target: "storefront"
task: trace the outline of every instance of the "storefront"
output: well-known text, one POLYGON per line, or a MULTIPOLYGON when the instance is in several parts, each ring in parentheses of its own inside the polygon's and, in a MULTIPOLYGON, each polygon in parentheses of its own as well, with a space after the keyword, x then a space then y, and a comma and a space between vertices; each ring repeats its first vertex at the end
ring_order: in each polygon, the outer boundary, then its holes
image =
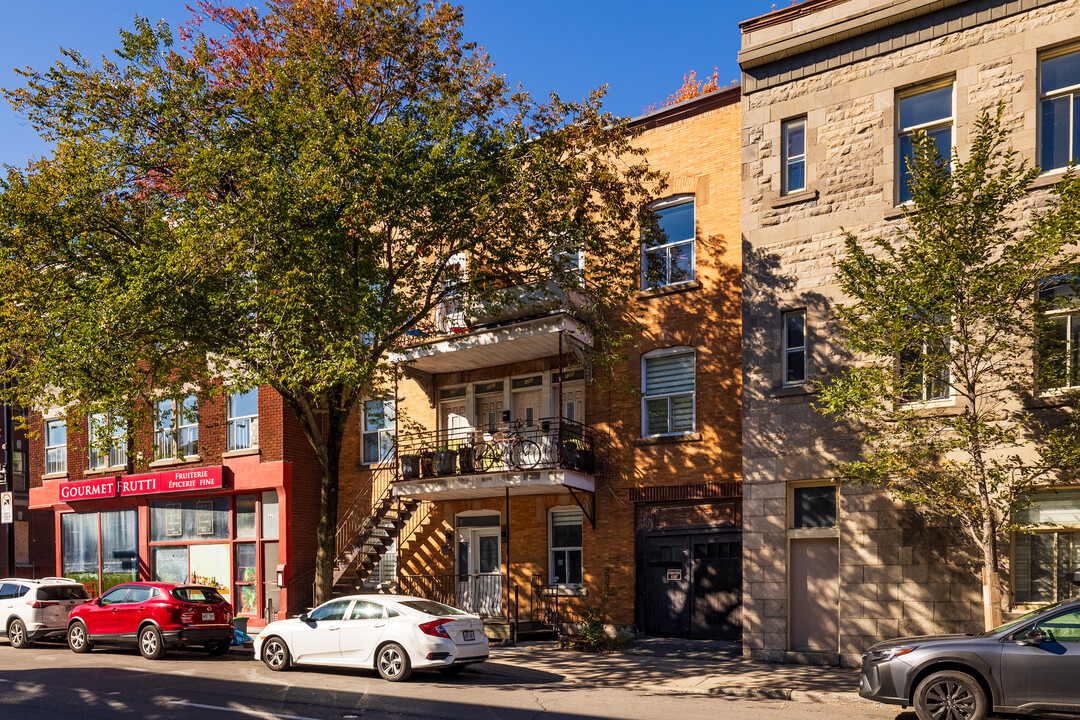
POLYGON ((287 597, 288 568, 286 506, 288 475, 286 464, 247 462, 236 468, 225 465, 167 470, 160 472, 49 483, 41 490, 55 497, 51 505, 57 515, 57 568, 62 575, 80 580, 94 596, 120 583, 136 580, 200 583, 216 587, 234 607, 235 614, 258 621, 276 617, 287 597))

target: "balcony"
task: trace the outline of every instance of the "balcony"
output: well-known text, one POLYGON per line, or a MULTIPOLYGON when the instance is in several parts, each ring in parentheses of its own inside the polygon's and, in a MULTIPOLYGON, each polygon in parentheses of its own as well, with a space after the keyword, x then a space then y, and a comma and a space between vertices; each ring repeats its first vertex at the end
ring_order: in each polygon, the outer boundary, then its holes
POLYGON ((595 487, 594 430, 588 426, 563 418, 549 418, 536 421, 532 426, 505 424, 495 428, 460 428, 415 434, 399 440, 396 453, 401 466, 401 479, 394 483, 392 495, 428 500, 444 500, 527 495, 593 492, 595 487))
POLYGON ((584 299, 579 293, 562 293, 552 282, 541 288, 516 286, 505 289, 499 302, 481 303, 449 301, 439 308, 434 319, 439 338, 420 342, 390 355, 390 361, 398 365, 404 363, 416 370, 432 374, 460 371, 495 365, 515 363, 560 354, 560 340, 563 353, 592 343, 591 332, 572 314, 584 299))

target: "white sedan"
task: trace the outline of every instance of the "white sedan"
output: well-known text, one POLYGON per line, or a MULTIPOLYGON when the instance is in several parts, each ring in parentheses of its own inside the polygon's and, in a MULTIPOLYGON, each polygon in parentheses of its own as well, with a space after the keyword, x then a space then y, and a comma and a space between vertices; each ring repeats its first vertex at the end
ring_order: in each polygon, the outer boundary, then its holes
POLYGON ((481 618, 443 604, 417 597, 397 595, 355 595, 333 599, 296 618, 272 622, 262 629, 254 642, 255 657, 260 658, 271 670, 282 671, 295 664, 374 668, 389 682, 405 680, 414 669, 436 669, 447 675, 455 675, 469 664, 482 662, 488 658, 489 646, 481 618))

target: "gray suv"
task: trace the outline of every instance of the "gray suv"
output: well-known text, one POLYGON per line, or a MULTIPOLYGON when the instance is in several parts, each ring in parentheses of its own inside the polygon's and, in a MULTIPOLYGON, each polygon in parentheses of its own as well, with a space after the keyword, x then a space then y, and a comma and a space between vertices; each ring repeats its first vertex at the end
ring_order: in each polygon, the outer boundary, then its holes
POLYGON ((1045 712, 1080 714, 1080 599, 1049 605, 980 635, 962 635, 911 637, 878 643, 863 653, 859 695, 875 701, 914 707, 920 720, 980 720, 991 712, 1022 713, 1045 712))
POLYGON ((34 580, 11 578, 0 579, 0 637, 6 637, 13 648, 24 648, 35 640, 53 636, 66 636, 68 616, 72 607, 84 603, 89 597, 85 587, 77 581, 67 578, 50 577, 34 580))

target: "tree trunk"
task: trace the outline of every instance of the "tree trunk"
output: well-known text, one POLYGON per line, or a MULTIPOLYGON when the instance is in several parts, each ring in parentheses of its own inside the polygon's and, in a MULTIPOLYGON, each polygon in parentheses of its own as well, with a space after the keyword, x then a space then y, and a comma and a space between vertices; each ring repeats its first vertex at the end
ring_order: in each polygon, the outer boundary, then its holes
POLYGON ((331 598, 333 585, 334 560, 336 556, 336 539, 339 484, 340 452, 328 452, 327 465, 322 469, 320 489, 320 516, 317 528, 317 544, 315 568, 315 595, 314 602, 317 606, 331 598))
POLYGON ((983 521, 981 544, 983 556, 983 588, 984 630, 990 630, 1002 624, 1002 619, 1000 585, 1000 578, 998 572, 998 558, 996 538, 993 524, 988 516, 983 521))

